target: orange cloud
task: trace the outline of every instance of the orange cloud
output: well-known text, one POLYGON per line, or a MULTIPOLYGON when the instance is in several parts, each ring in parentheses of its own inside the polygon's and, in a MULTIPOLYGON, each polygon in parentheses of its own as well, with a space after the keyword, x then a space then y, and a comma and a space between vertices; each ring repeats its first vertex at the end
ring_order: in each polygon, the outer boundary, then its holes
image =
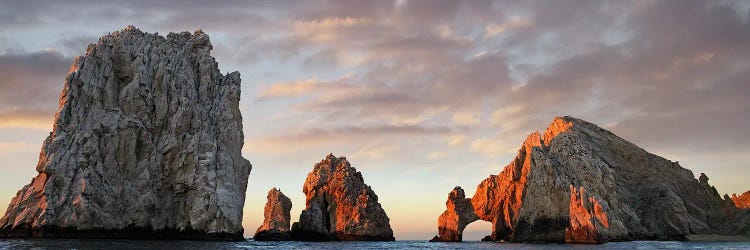
POLYGON ((363 18, 355 18, 346 16, 348 17, 327 17, 322 19, 318 19, 310 21, 296 21, 292 23, 293 31, 298 36, 317 42, 325 42, 335 40, 339 37, 340 30, 350 28, 367 24, 371 22, 371 20, 363 18))
POLYGON ((45 112, 41 111, 13 111, 9 112, 0 112, 0 128, 26 128, 44 130, 51 130, 54 118, 52 113, 45 112))
POLYGON ((511 16, 505 23, 499 24, 490 24, 485 27, 485 33, 484 37, 487 38, 496 36, 501 34, 509 30, 521 28, 529 26, 533 23, 529 18, 518 16, 511 16))
POLYGON ((512 145, 496 139, 492 139, 480 138, 472 141, 470 145, 470 149, 475 152, 482 153, 491 156, 498 156, 504 154, 515 152, 518 148, 518 145, 512 145))

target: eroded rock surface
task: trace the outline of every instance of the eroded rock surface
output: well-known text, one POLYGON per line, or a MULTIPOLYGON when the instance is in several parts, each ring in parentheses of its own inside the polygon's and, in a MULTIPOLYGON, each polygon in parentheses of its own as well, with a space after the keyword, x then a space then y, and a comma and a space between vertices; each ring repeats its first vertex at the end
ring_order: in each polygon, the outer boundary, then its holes
POLYGON ((264 222, 256 231, 254 238, 257 241, 286 241, 291 240, 290 227, 290 211, 292 207, 292 201, 278 189, 272 188, 268 193, 267 198, 267 202, 264 209, 264 222))
POLYGON ((130 26, 122 30, 106 35, 87 48, 86 54, 75 60, 65 81, 52 132, 45 141, 36 168, 39 174, 13 198, 5 214, 0 221, 0 237, 76 237, 186 239, 213 239, 242 240, 242 211, 251 164, 241 156, 243 141, 242 118, 239 110, 240 76, 237 71, 223 76, 210 52, 212 46, 208 36, 203 31, 175 33, 164 36, 146 33, 130 26))
MULTIPOLYGON (((598 243, 609 241, 636 240, 685 240, 687 235, 704 233, 735 234, 743 225, 733 225, 733 220, 741 217, 730 201, 721 198, 715 188, 708 184, 708 177, 703 173, 697 180, 690 170, 683 168, 677 163, 649 153, 633 144, 593 124, 571 117, 561 117, 555 119, 543 134, 535 132, 528 136, 515 159, 497 175, 492 175, 480 183, 470 202, 477 218, 493 223, 493 232, 486 240, 517 242, 543 242, 598 243)), ((465 226, 464 221, 445 220, 442 215, 438 222, 439 235, 435 239, 449 241, 460 241, 461 229, 456 232, 444 228, 460 228, 465 226)), ((453 213, 449 198, 447 214, 453 213)))
POLYGON ((465 198, 464 190, 460 187, 455 187, 449 194, 446 204, 447 210, 442 213, 438 220, 439 230, 439 234, 441 237, 436 236, 431 241, 435 242, 440 241, 445 241, 449 242, 462 241, 462 232, 469 223, 477 220, 478 218, 474 212, 474 209, 470 199, 465 198))
POLYGON ((741 208, 745 209, 750 208, 750 191, 748 191, 738 196, 739 195, 734 194, 732 195, 731 199, 737 208, 741 208))
POLYGON ((336 157, 330 154, 324 159, 316 164, 306 179, 303 190, 306 196, 306 208, 302 211, 299 221, 292 226, 292 236, 294 240, 311 241, 328 241, 332 240, 347 241, 351 240, 366 241, 391 241, 395 240, 389 223, 389 219, 378 201, 378 197, 370 187, 364 183, 362 175, 343 157, 336 157))

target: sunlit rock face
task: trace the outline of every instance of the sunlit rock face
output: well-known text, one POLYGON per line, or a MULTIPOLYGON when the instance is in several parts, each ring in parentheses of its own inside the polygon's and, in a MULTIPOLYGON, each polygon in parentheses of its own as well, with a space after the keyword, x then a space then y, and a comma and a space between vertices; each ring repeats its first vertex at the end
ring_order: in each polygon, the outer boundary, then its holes
POLYGON ((750 191, 749 191, 737 196, 739 195, 733 194, 731 198, 731 199, 737 208, 744 208, 742 209, 750 208, 750 191))
POLYGON ((306 198, 306 208, 302 211, 299 221, 294 223, 292 227, 292 236, 293 240, 312 241, 329 241, 333 240, 346 241, 394 241, 393 232, 390 226, 388 217, 378 201, 378 197, 370 187, 365 184, 361 173, 351 166, 345 157, 336 157, 330 154, 324 159, 315 165, 313 170, 308 175, 303 188, 306 198))
POLYGON ((272 188, 268 193, 267 198, 267 202, 264 208, 264 223, 257 229, 253 238, 257 241, 286 241, 291 240, 290 227, 290 211, 292 207, 292 201, 278 189, 272 188))
POLYGON ((448 201, 446 201, 447 210, 442 213, 438 220, 439 232, 440 237, 436 236, 430 241, 444 241, 449 242, 462 241, 462 232, 468 224, 478 219, 477 215, 474 213, 474 209, 470 199, 465 198, 464 190, 460 187, 455 187, 449 194, 448 201))
POLYGON ((236 72, 222 75, 215 60, 210 54, 212 46, 207 35, 201 31, 174 33, 164 36, 145 33, 131 26, 105 36, 87 48, 86 54, 75 60, 65 81, 52 132, 44 142, 36 169, 40 173, 14 197, 0 223, 0 237, 78 237, 242 240, 242 211, 251 164, 240 155, 243 142, 242 120, 238 105, 240 97, 240 75, 236 72))
MULTIPOLYGON (((733 221, 740 218, 731 202, 720 197, 715 188, 708 184, 708 177, 703 174, 697 180, 690 170, 683 168, 677 163, 649 153, 635 145, 593 124, 571 117, 556 118, 544 133, 533 133, 526 139, 514 160, 497 175, 492 175, 479 184, 474 195, 470 200, 471 206, 461 206, 465 209, 472 208, 477 218, 493 223, 493 232, 487 239, 498 241, 522 242, 599 243, 610 241, 651 239, 662 240, 686 240, 686 235, 700 233, 739 234, 733 221)), ((438 222, 439 233, 434 240, 459 241, 462 229, 466 222, 462 220, 445 220, 442 215, 438 222), (443 230, 447 228, 458 230, 443 230)), ((446 213, 462 214, 468 211, 452 212, 456 207, 449 204, 446 213)))

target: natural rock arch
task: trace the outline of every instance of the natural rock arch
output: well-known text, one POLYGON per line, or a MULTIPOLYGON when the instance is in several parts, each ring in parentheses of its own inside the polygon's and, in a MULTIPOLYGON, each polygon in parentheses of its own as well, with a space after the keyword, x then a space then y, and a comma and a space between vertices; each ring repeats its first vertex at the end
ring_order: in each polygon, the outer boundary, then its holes
POLYGON ((697 180, 690 170, 683 168, 677 163, 652 154, 602 128, 582 120, 570 117, 555 118, 544 134, 535 132, 528 136, 515 158, 497 175, 491 175, 479 184, 473 197, 467 199, 462 188, 456 187, 449 195, 445 211, 438 220, 438 235, 431 241, 462 241, 463 231, 469 223, 479 220, 489 221, 494 225, 488 241, 531 242, 601 243, 611 240, 686 240, 688 234, 703 233, 734 234, 747 232, 747 226, 741 222, 748 217, 737 209, 728 196, 722 199, 703 173, 697 180))

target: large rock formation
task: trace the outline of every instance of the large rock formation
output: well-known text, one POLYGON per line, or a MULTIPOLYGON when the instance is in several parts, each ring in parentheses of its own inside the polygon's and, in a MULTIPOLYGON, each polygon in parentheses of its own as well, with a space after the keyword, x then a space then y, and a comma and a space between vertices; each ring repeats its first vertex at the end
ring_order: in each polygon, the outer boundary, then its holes
POLYGON ((460 241, 463 228, 473 220, 479 219, 491 222, 493 226, 492 234, 488 238, 495 241, 593 243, 613 241, 651 239, 656 240, 686 240, 686 235, 698 233, 733 234, 744 225, 733 225, 737 210, 729 200, 721 198, 715 188, 708 184, 708 177, 703 174, 697 180, 690 170, 683 168, 677 163, 649 153, 633 144, 593 124, 571 117, 555 118, 544 134, 535 132, 528 136, 514 160, 497 175, 492 175, 479 184, 473 198, 462 201, 463 195, 451 195, 447 204, 448 208, 438 221, 439 235, 433 240, 460 241), (458 202, 471 204, 457 206, 458 202))
POLYGON ((292 201, 278 189, 272 188, 268 193, 267 198, 267 202, 264 209, 264 223, 257 229, 253 238, 257 241, 286 241, 291 240, 290 227, 290 211, 292 207, 292 201))
POLYGON ((732 195, 731 199, 737 208, 744 208, 742 209, 750 208, 750 191, 748 191, 738 196, 739 195, 734 194, 732 195))
POLYGON ((0 237, 72 237, 209 239, 232 240, 242 239, 242 211, 251 164, 240 155, 243 142, 242 118, 239 110, 240 76, 236 71, 223 76, 210 52, 212 46, 207 35, 201 31, 174 33, 163 36, 145 33, 129 25, 124 30, 107 35, 88 47, 85 55, 75 60, 65 81, 52 132, 45 141, 36 168, 39 174, 13 198, 5 214, 0 221, 0 237))
POLYGON ((368 241, 391 241, 395 240, 389 223, 389 219, 379 203, 377 196, 369 186, 365 184, 362 176, 344 157, 338 158, 330 154, 324 159, 315 165, 313 170, 309 174, 304 185, 303 190, 306 196, 306 208, 302 211, 299 221, 292 226, 292 236, 294 240, 313 241, 325 241, 336 240, 347 241, 351 240, 368 241))

